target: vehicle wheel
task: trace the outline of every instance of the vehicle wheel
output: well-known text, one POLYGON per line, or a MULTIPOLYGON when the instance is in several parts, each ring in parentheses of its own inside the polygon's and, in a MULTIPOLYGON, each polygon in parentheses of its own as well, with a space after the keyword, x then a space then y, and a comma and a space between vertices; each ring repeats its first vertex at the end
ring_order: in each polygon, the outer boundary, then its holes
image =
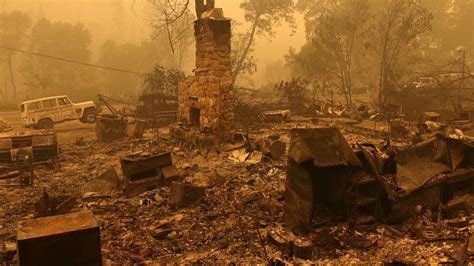
POLYGON ((54 126, 54 124, 52 120, 48 119, 43 119, 38 122, 38 126, 36 126, 40 129, 52 129, 54 126))
POLYGON ((81 122, 86 123, 94 123, 96 120, 97 113, 96 110, 90 109, 86 109, 83 114, 82 118, 80 120, 81 122))

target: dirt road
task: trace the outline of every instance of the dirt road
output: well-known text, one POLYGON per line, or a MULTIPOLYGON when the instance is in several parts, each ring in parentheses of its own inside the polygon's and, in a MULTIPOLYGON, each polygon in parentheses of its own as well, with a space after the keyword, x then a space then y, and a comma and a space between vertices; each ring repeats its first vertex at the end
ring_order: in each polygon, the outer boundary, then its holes
MULTIPOLYGON (((95 133, 94 124, 85 124, 78 121, 70 121, 62 123, 55 125, 59 143, 70 143, 81 137, 87 140, 91 140, 95 138, 95 133)), ((4 119, 16 130, 20 130, 24 129, 21 120, 20 113, 17 111, 0 111, 0 117, 4 119)))
POLYGON ((12 125, 12 126, 21 125, 21 121, 20 112, 16 111, 0 111, 0 117, 4 119, 12 125))

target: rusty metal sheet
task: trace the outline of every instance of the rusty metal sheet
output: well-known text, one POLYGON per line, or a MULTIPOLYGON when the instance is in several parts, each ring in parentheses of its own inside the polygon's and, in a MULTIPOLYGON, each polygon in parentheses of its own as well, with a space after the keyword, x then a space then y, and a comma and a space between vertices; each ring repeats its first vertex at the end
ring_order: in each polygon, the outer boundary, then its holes
POLYGON ((12 142, 11 138, 3 138, 5 139, 0 139, 0 150, 8 150, 12 148, 12 142))
POLYGON ((468 181, 474 180, 474 168, 469 168, 465 169, 458 169, 446 175, 446 181, 448 184, 453 183, 459 182, 468 181))
POLYGON ((290 228, 298 227, 300 226, 305 227, 310 223, 313 218, 314 212, 314 206, 318 204, 326 206, 336 213, 341 213, 344 196, 348 183, 355 171, 363 168, 361 161, 358 158, 338 129, 334 128, 320 128, 316 129, 296 129, 292 130, 288 161, 285 197, 285 221, 290 228))
POLYGON ((449 150, 450 165, 451 169, 455 170, 456 169, 461 165, 464 160, 465 156, 464 156, 467 149, 467 148, 463 143, 457 142, 448 142, 449 150))
POLYGON ((99 226, 96 219, 91 211, 83 211, 63 215, 40 218, 20 221, 18 224, 17 240, 19 241, 44 237, 54 235, 59 235, 76 231, 81 230, 95 229, 99 226))
POLYGON ((398 186, 407 193, 409 193, 425 185, 434 177, 441 174, 450 172, 451 171, 450 167, 446 164, 446 150, 444 146, 435 139, 432 139, 413 146, 405 150, 401 151, 397 154, 397 176, 396 178, 398 186))
POLYGON ((441 174, 445 174, 450 173, 458 169, 461 165, 465 164, 469 165, 470 163, 468 158, 474 149, 474 146, 461 140, 453 139, 438 135, 436 138, 422 142, 398 153, 397 158, 397 183, 407 194, 427 184, 435 177, 441 174))
POLYGON ((414 193, 409 194, 405 196, 397 198, 396 200, 391 203, 390 211, 385 218, 385 222, 390 223, 400 223, 414 216, 414 210, 417 205, 420 205, 428 209, 436 209, 440 203, 441 197, 441 187, 442 186, 438 185, 419 190, 414 193))
POLYGON ((57 196, 49 194, 47 191, 43 191, 43 194, 38 201, 35 202, 35 210, 37 217, 41 217, 64 214, 74 207, 75 203, 76 203, 76 199, 70 196, 64 195, 57 196))
POLYGON ((471 216, 473 212, 473 210, 470 205, 472 201, 472 196, 470 195, 464 195, 462 196, 454 199, 445 204, 443 210, 444 216, 451 219, 456 218, 457 218, 459 213, 462 212, 466 215, 471 216))
POLYGON ((56 137, 53 133, 53 135, 35 136, 32 137, 32 145, 33 147, 48 146, 52 146, 56 145, 56 137))
POLYGON ((362 153, 362 159, 361 160, 365 163, 366 171, 374 175, 379 178, 380 178, 381 175, 383 171, 383 164, 381 158, 377 158, 380 157, 372 150, 376 150, 375 146, 373 146, 357 144, 358 148, 359 148, 361 153, 362 153))
POLYGON ((18 253, 19 265, 101 265, 100 231, 98 223, 91 211, 83 211, 69 214, 19 221, 17 235, 18 253))
POLYGON ((0 139, 6 138, 25 137, 41 136, 50 135, 54 135, 56 131, 49 129, 46 130, 12 130, 14 131, 0 133, 0 139))
POLYGON ((129 198, 137 196, 148 191, 151 191, 157 189, 162 186, 163 181, 161 177, 153 177, 151 178, 147 178, 136 181, 134 181, 128 182, 125 188, 124 193, 127 199, 128 198, 129 198))
POLYGON ((316 128, 312 129, 293 129, 291 133, 291 141, 289 151, 289 157, 297 163, 302 163, 312 159, 315 167, 327 167, 345 165, 350 165, 362 168, 362 164, 347 142, 346 140, 337 128, 316 128))
POLYGON ((456 170, 462 164, 466 164, 466 166, 474 166, 474 161, 471 159, 474 154, 474 143, 470 143, 459 139, 450 138, 439 134, 437 136, 438 141, 443 143, 446 147, 446 155, 447 161, 452 170, 456 170))
POLYGON ((109 182, 115 187, 119 187, 119 177, 115 169, 115 168, 112 167, 97 178, 98 179, 103 180, 109 182))
POLYGON ((309 170, 292 160, 288 160, 285 194, 285 212, 284 217, 286 225, 290 228, 309 225, 312 219, 313 201, 314 197, 311 174, 309 170))
POLYGON ((168 166, 172 165, 172 158, 170 152, 165 152, 167 153, 163 153, 146 157, 140 157, 136 158, 130 157, 122 158, 121 161, 122 170, 125 177, 130 181, 151 177, 158 176, 160 173, 159 169, 168 166))
POLYGON ((127 127, 128 123, 125 118, 115 117, 111 117, 99 116, 96 121, 95 128, 97 140, 102 143, 106 143, 110 142, 124 138, 127 132, 127 127))
POLYGON ((134 138, 139 139, 143 138, 143 135, 147 125, 147 120, 137 119, 134 127, 131 134, 134 138))

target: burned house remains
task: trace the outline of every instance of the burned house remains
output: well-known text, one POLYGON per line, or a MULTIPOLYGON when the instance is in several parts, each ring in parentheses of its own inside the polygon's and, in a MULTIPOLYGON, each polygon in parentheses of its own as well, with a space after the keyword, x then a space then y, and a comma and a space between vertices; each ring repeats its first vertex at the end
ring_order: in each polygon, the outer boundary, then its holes
POLYGON ((224 17, 222 9, 208 9, 194 24, 194 31, 196 42, 196 67, 194 71, 194 76, 190 76, 183 82, 179 85, 179 99, 178 120, 182 122, 186 130, 176 129, 176 135, 189 139, 193 139, 188 135, 195 135, 194 138, 201 139, 207 139, 207 142, 224 142, 232 139, 235 131, 234 120, 234 96, 233 89, 231 85, 231 20, 224 17))
POLYGON ((358 144, 354 151, 336 128, 324 128, 322 129, 294 129, 291 134, 291 142, 289 150, 285 203, 285 219, 288 226, 295 228, 300 227, 309 228, 312 222, 318 215, 318 207, 326 208, 334 217, 338 216, 356 226, 378 221, 385 223, 400 223, 414 216, 414 208, 419 205, 429 209, 436 209, 467 193, 472 193, 474 181, 474 143, 440 135, 405 149, 396 149, 387 145, 383 151, 370 144, 358 144))
MULTIPOLYGON (((76 26, 42 19, 25 23, 25 44, 7 50, 5 32, 18 30, 4 21, 22 12, 7 13, 18 1, 9 1, 0 12, 0 61, 6 59, 0 89, 0 266, 25 265, 346 265, 474 265, 474 85, 472 45, 448 51, 447 46, 467 45, 453 37, 467 28, 471 0, 304 1, 266 0, 222 1, 232 20, 211 0, 146 0, 132 2, 137 16, 143 4, 153 7, 153 40, 136 38, 146 28, 130 27, 131 23, 120 3, 99 4, 125 21, 111 31, 125 37, 98 45, 95 38, 105 31, 87 30, 86 23, 76 26), (301 19, 307 28, 280 42, 264 42, 262 37, 280 38, 282 27, 291 30, 301 19), (55 33, 51 42, 41 39, 52 31, 45 28, 74 29, 84 34, 69 34, 72 44, 55 33), (81 47, 83 56, 63 58, 53 53, 81 47), (430 21, 441 13, 447 16, 431 27, 430 21), (441 67, 431 65, 451 59, 455 60, 441 67), (307 43, 294 43, 300 33, 307 43), (128 35, 141 42, 123 42, 128 35), (449 43, 442 39, 449 29, 449 43), (44 95, 59 91, 64 96, 44 95), (277 46, 286 50, 277 56, 277 46), (240 6, 240 14, 230 6, 240 6), (27 53, 13 58, 16 53, 27 53)), ((75 1, 78 6, 95 5, 95 1, 75 1)), ((61 2, 38 0, 28 2, 61 2)))

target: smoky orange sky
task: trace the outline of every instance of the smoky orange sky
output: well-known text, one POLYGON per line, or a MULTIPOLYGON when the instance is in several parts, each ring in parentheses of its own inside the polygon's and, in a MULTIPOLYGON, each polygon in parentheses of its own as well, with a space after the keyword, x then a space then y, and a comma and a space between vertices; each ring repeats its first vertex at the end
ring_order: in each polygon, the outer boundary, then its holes
MULTIPOLYGON (((139 42, 149 37, 151 32, 150 20, 153 16, 153 12, 146 0, 31 0, 0 0, 0 12, 8 12, 16 10, 28 13, 35 20, 41 17, 45 17, 53 21, 76 22, 83 22, 93 34, 92 50, 96 50, 105 39, 112 39, 118 42, 139 42)), ((301 47, 305 40, 304 27, 301 16, 297 15, 298 27, 295 34, 291 35, 291 30, 286 24, 276 28, 276 35, 274 39, 270 40, 264 37, 258 38, 256 42, 255 57, 258 61, 259 71, 256 75, 261 75, 265 65, 279 60, 283 60, 283 56, 287 53, 290 46, 297 48, 301 47)), ((216 0, 216 6, 223 8, 225 16, 230 17, 240 24, 234 31, 241 32, 249 27, 245 23, 243 13, 239 6, 242 0, 216 0)))

